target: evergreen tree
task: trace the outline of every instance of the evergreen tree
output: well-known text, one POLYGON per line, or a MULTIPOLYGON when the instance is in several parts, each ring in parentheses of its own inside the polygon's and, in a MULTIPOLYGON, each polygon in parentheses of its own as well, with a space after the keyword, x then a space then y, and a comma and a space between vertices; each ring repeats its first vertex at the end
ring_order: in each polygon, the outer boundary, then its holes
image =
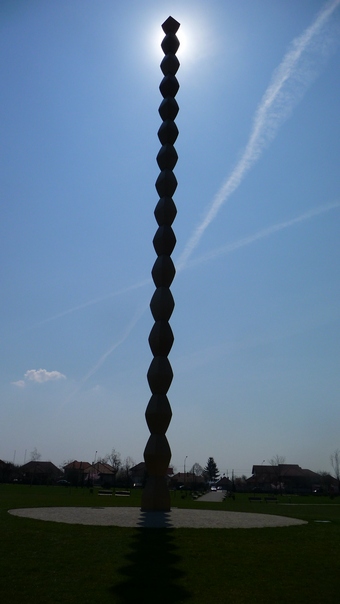
POLYGON ((217 480, 219 476, 219 471, 213 457, 209 457, 206 467, 204 468, 204 472, 208 480, 212 482, 217 480))

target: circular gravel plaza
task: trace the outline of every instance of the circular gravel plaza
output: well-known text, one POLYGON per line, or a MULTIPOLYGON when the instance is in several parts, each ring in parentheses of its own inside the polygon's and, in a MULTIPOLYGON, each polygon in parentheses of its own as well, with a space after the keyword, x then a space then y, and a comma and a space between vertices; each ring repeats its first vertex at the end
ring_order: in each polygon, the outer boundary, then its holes
POLYGON ((298 519, 276 515, 222 511, 172 508, 171 512, 143 512, 137 507, 101 507, 58 507, 13 509, 8 512, 15 516, 45 521, 73 524, 143 528, 167 528, 171 529, 182 528, 210 528, 225 529, 282 527, 302 525, 308 523, 298 519))

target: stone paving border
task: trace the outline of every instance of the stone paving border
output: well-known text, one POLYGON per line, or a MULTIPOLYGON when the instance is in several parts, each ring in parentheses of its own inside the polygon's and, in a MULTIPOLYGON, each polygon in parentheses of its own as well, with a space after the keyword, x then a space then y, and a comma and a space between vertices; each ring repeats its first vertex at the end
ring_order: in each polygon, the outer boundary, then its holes
POLYGON ((73 524, 145 528, 225 528, 229 529, 236 528, 249 528, 282 527, 307 524, 304 520, 281 516, 265 514, 221 511, 173 508, 170 513, 156 512, 143 512, 137 507, 48 507, 46 508, 32 508, 10 509, 9 513, 16 516, 39 520, 73 524))

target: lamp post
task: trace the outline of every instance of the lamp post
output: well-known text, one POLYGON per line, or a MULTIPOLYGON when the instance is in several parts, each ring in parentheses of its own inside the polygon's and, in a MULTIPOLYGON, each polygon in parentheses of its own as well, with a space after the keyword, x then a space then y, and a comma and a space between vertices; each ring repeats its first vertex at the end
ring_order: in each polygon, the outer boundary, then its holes
POLYGON ((147 478, 142 497, 141 511, 170 511, 170 495, 167 483, 167 471, 171 457, 171 450, 165 434, 171 420, 172 412, 167 396, 173 377, 173 373, 168 357, 174 338, 169 322, 174 306, 174 301, 170 290, 170 286, 175 276, 175 268, 171 258, 171 254, 176 244, 176 240, 172 227, 177 211, 172 197, 177 187, 177 181, 173 171, 178 157, 174 145, 178 135, 178 130, 175 121, 179 108, 175 99, 179 86, 175 75, 179 67, 179 62, 176 56, 179 44, 176 34, 180 24, 170 16, 162 25, 165 36, 161 44, 165 56, 161 63, 161 69, 164 76, 159 87, 163 99, 159 108, 159 113, 163 121, 158 131, 158 137, 162 146, 157 156, 157 161, 160 171, 155 186, 160 198, 154 212, 158 227, 153 242, 157 257, 152 270, 152 275, 156 288, 150 303, 150 308, 155 322, 149 336, 149 344, 154 357, 148 370, 147 377, 152 395, 145 413, 146 421, 151 433, 144 451, 147 478))

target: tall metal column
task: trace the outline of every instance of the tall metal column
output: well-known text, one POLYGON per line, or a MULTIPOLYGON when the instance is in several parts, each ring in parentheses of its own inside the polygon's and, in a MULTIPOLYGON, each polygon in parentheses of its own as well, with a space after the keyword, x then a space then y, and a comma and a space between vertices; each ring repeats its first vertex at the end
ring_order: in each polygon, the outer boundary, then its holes
POLYGON ((177 181, 173 171, 178 158, 174 145, 178 135, 178 130, 174 121, 179 110, 175 97, 180 86, 175 76, 179 67, 179 62, 176 53, 179 47, 179 43, 176 33, 180 24, 170 16, 162 25, 165 36, 161 44, 165 56, 160 66, 164 76, 159 87, 163 98, 159 108, 159 113, 163 121, 157 133, 162 146, 157 156, 157 162, 161 171, 156 182, 156 189, 160 198, 155 209, 155 216, 158 226, 153 242, 157 257, 152 270, 152 275, 156 288, 150 303, 150 308, 155 322, 149 336, 149 343, 153 356, 147 375, 149 386, 152 394, 145 415, 150 434, 144 453, 147 475, 147 480, 142 496, 142 511, 170 511, 170 495, 167 483, 167 471, 171 457, 171 450, 165 434, 171 421, 172 413, 167 394, 173 378, 173 373, 168 357, 174 338, 169 322, 174 306, 174 302, 170 287, 175 275, 175 268, 171 258, 171 254, 176 244, 176 240, 172 227, 177 211, 172 197, 177 187, 177 181))

